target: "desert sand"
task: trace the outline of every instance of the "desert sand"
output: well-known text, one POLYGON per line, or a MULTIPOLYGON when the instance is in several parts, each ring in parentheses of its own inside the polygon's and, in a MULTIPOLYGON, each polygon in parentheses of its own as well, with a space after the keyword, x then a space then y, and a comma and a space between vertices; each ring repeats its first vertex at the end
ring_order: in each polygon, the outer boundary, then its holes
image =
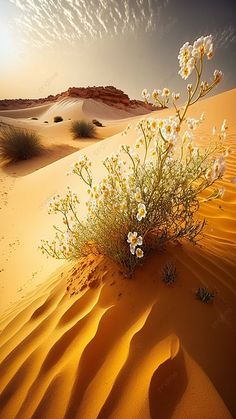
MULTIPOLYGON (((86 191, 75 176, 66 176, 70 167, 83 152, 93 161, 95 179, 99 179, 103 172, 101 161, 122 143, 133 144, 136 137, 135 125, 140 118, 96 103, 92 100, 77 102, 70 99, 51 105, 39 106, 32 115, 30 110, 0 111, 0 122, 36 129, 41 133, 44 144, 52 148, 50 154, 27 162, 0 168, 0 286, 1 290, 0 347, 0 417, 5 419, 16 418, 76 418, 91 419, 95 418, 134 419, 158 418, 163 419, 228 419, 236 416, 235 386, 236 330, 236 265, 236 183, 235 160, 236 123, 235 118, 236 88, 199 102, 191 107, 190 115, 197 118, 204 110, 206 119, 198 132, 200 144, 206 143, 213 123, 220 127, 223 119, 228 119, 229 133, 226 141, 233 151, 227 159, 226 175, 218 184, 226 189, 223 199, 201 205, 200 216, 207 219, 204 238, 197 247, 186 243, 181 246, 170 246, 165 252, 152 254, 136 272, 132 280, 125 279, 117 266, 102 256, 89 256, 75 263, 68 263, 46 258, 37 250, 42 238, 52 239, 54 218, 47 214, 47 202, 54 193, 64 193, 67 185, 78 192, 82 202, 80 211, 85 211, 86 191), (98 129, 98 138, 93 143, 83 140, 76 142, 69 138, 70 119, 99 118, 106 127, 98 129), (161 271, 166 260, 175 260, 178 278, 174 287, 166 287, 161 280, 161 271), (203 304, 194 298, 194 291, 200 286, 206 286, 218 292, 213 304, 203 304), (63 116, 64 122, 54 124, 51 118, 55 113, 63 116), (126 136, 120 135, 129 122, 131 128, 126 136), (85 147, 81 152, 73 149, 85 147), (35 115, 39 120, 30 120, 35 115)), ((170 114, 171 109, 151 113, 160 117, 170 114)))

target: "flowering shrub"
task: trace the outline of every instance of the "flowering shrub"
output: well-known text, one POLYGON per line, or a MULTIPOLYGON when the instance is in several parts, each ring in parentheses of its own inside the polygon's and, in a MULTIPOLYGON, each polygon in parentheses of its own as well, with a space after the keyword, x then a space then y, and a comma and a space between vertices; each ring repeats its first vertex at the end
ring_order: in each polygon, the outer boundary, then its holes
MULTIPOLYGON (((61 229, 55 226, 56 236, 54 242, 42 241, 41 250, 48 255, 58 258, 73 259, 91 252, 97 252, 107 255, 120 264, 127 275, 131 275, 135 267, 151 249, 165 245, 169 241, 185 238, 195 243, 204 226, 204 221, 198 220, 195 216, 201 202, 221 197, 224 190, 215 189, 210 191, 208 197, 200 199, 199 194, 211 186, 223 175, 225 168, 224 156, 228 153, 223 144, 226 134, 227 126, 224 120, 220 131, 213 136, 214 141, 205 148, 199 148, 194 143, 195 131, 204 119, 204 114, 197 120, 186 116, 189 107, 199 99, 207 94, 221 80, 222 72, 215 70, 211 84, 201 80, 204 58, 210 59, 213 54, 212 36, 200 37, 192 46, 188 42, 180 49, 179 58, 180 69, 179 73, 184 80, 194 71, 197 79, 195 85, 187 84, 187 99, 183 107, 178 107, 179 94, 172 93, 165 87, 162 92, 154 89, 152 95, 155 105, 165 107, 171 101, 175 110, 175 115, 163 119, 143 118, 137 125, 138 137, 133 149, 128 145, 121 145, 119 152, 107 157, 103 162, 107 173, 98 184, 94 184, 90 162, 86 156, 81 156, 80 160, 72 167, 72 173, 76 174, 88 186, 87 215, 79 218, 79 197, 69 189, 65 197, 54 196, 49 204, 49 213, 61 213, 65 229, 61 229)), ((150 96, 146 89, 142 92, 144 99, 148 100, 150 96)))

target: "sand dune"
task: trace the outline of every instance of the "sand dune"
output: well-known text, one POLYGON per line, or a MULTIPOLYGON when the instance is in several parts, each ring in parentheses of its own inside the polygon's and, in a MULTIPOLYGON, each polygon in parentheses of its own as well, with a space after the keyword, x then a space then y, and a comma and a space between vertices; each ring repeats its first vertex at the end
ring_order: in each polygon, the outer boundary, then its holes
POLYGON ((50 109, 51 105, 52 104, 48 103, 47 104, 30 107, 25 109, 5 110, 0 110, 0 117, 19 118, 25 118, 38 117, 44 113, 49 109, 50 109))
POLYGON ((65 120, 71 119, 92 118, 96 117, 105 120, 114 120, 127 118, 137 114, 144 114, 149 113, 147 109, 140 106, 130 110, 130 112, 113 107, 101 102, 91 99, 83 99, 67 97, 62 99, 61 99, 54 103, 50 103, 33 107, 29 107, 25 109, 9 110, 0 110, 0 118, 5 118, 5 117, 17 119, 36 118, 40 120, 47 120, 51 123, 53 120, 54 116, 58 115, 62 116, 65 120))
MULTIPOLYGON (((9 125, 36 131, 40 136, 43 144, 46 150, 44 154, 34 159, 33 161, 21 162, 4 168, 6 173, 20 176, 31 173, 78 150, 85 148, 101 140, 112 136, 123 131, 129 121, 133 119, 134 114, 123 111, 91 99, 64 98, 57 102, 50 104, 24 109, 0 111, 0 127, 9 125), (77 120, 85 120, 90 121, 95 118, 100 120, 104 126, 96 128, 96 138, 91 138, 74 140, 70 131, 72 121, 77 120), (63 121, 59 123, 54 123, 54 116, 62 116, 63 121)), ((147 113, 146 109, 139 107, 134 110, 134 113, 147 113)))
MULTIPOLYGON (((233 152, 227 159, 226 177, 219 183, 226 189, 224 199, 202 205, 199 216, 207 218, 208 222, 201 246, 195 247, 185 243, 182 247, 170 246, 165 253, 153 254, 135 274, 134 280, 124 280, 116 266, 104 258, 89 256, 75 265, 46 259, 36 250, 41 238, 51 238, 52 217, 47 215, 46 203, 52 194, 64 192, 67 184, 78 191, 82 201, 81 212, 84 208, 85 189, 79 186, 76 177, 65 176, 68 169, 80 155, 79 151, 20 178, 3 177, 2 185, 5 202, 2 206, 0 248, 2 263, 0 267, 1 292, 0 345, 0 416, 4 418, 103 418, 224 419, 236 416, 235 389, 235 372, 236 307, 235 266, 236 246, 235 242, 236 208, 235 138, 236 126, 234 113, 236 98, 236 89, 202 101, 193 106, 191 114, 196 117, 205 110, 207 118, 202 127, 198 142, 203 143, 212 127, 212 121, 220 127, 223 118, 227 119, 230 128, 227 141, 233 152), (173 288, 166 287, 160 280, 161 270, 167 258, 175 261, 179 279, 173 288), (212 305, 204 305, 194 298, 194 292, 201 284, 217 290, 217 297, 212 305)), ((140 117, 130 119, 132 127, 125 138, 115 131, 112 137, 82 150, 95 163, 95 177, 99 178, 102 172, 100 161, 124 142, 132 144, 135 138, 135 123, 140 117)), ((128 124, 126 120, 117 122, 120 128, 128 124)), ((170 111, 165 109, 161 115, 167 115, 170 111)), ((108 128, 112 131, 112 121, 108 128)))

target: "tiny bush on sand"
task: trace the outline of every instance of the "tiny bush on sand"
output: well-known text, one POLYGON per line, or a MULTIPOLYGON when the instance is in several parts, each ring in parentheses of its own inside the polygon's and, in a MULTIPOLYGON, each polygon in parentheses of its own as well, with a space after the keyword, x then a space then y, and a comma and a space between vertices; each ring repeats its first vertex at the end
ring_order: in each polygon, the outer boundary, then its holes
POLYGON ((164 266, 162 273, 162 280, 165 284, 169 285, 173 285, 175 283, 177 275, 176 267, 174 263, 172 262, 167 262, 164 266))
POLYGON ((216 296, 216 292, 214 291, 209 291, 208 288, 204 287, 199 287, 196 292, 196 298, 203 302, 204 303, 211 303, 215 297, 216 296))
POLYGON ((62 120, 64 119, 60 116, 55 116, 54 119, 55 124, 56 123, 64 121, 62 120))
POLYGON ((44 149, 41 143, 39 135, 36 132, 10 126, 9 127, 1 128, 0 133, 0 159, 8 161, 13 161, 26 160, 36 156, 40 155, 44 149))
POLYGON ((99 127, 103 127, 103 124, 99 121, 95 119, 93 119, 92 122, 93 124, 99 127))
MULTIPOLYGON (((223 189, 212 188, 215 182, 223 176, 225 169, 224 157, 229 153, 224 144, 227 128, 226 120, 202 147, 195 145, 196 131, 204 119, 204 113, 197 119, 186 116, 190 106, 211 91, 221 81, 222 73, 216 69, 210 82, 202 80, 204 61, 212 58, 213 52, 212 35, 200 38, 191 45, 185 42, 179 53, 180 75, 185 80, 194 72, 196 79, 194 84, 188 84, 186 91, 187 97, 183 104, 179 105, 180 95, 165 88, 161 91, 155 89, 152 93, 153 102, 159 107, 165 107, 170 103, 174 109, 174 115, 162 118, 143 117, 136 126, 137 139, 133 148, 128 144, 121 145, 119 151, 105 158, 103 162, 106 174, 99 182, 94 183, 91 163, 85 155, 71 167, 71 172, 79 177, 88 187, 87 214, 80 215, 80 200, 77 194, 69 189, 65 197, 57 196, 53 197, 49 204, 49 213, 61 214, 65 229, 54 226, 56 235, 54 242, 42 241, 41 250, 48 255, 56 258, 75 259, 90 252, 98 252, 108 256, 120 265, 127 276, 131 276, 135 268, 153 248, 159 248, 171 241, 179 241, 183 239, 196 243, 200 237, 205 221, 197 218, 197 214, 200 204, 223 196, 223 189), (200 196, 205 190, 204 199, 200 196)), ((81 137, 81 126, 85 127, 87 137, 89 124, 80 121, 73 124, 73 134, 81 137)), ((145 88, 142 97, 147 101, 150 96, 145 88)), ((173 273, 169 275, 169 269, 167 277, 173 278, 173 273)), ((126 136, 128 128, 122 133, 126 136)))
POLYGON ((91 138, 95 137, 96 133, 96 129, 93 123, 82 120, 78 121, 76 121, 72 122, 71 128, 71 132, 73 136, 74 139, 81 138, 91 138))

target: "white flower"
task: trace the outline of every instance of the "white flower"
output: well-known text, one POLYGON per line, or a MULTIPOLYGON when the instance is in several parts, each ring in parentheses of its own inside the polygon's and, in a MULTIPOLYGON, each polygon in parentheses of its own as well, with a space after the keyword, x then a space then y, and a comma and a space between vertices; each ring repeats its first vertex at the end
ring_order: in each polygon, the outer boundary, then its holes
POLYGON ((194 68, 195 61, 191 54, 192 54, 192 46, 188 44, 190 43, 185 43, 181 49, 178 57, 179 58, 179 62, 180 68, 179 73, 182 78, 186 80, 192 72, 194 68))
POLYGON ((167 88, 163 88, 162 95, 164 97, 168 97, 170 94, 170 90, 167 88))
POLYGON ((128 236, 127 242, 135 246, 139 245, 140 247, 142 244, 142 237, 137 235, 139 233, 135 232, 129 232, 127 238, 128 236))
POLYGON ((131 254, 133 254, 134 256, 135 252, 136 247, 134 245, 130 244, 130 250, 131 254))
POLYGON ((161 93, 161 90, 154 89, 152 93, 152 98, 155 100, 157 100, 161 93))
POLYGON ((183 78, 181 79, 187 80, 187 79, 190 75, 192 72, 194 68, 194 60, 192 59, 190 60, 189 61, 189 62, 182 67, 180 68, 179 73, 179 75, 183 78))
POLYGON ((182 65, 187 63, 191 56, 192 50, 193 47, 188 43, 190 42, 186 42, 181 48, 179 52, 179 53, 178 57, 180 65, 182 66, 182 65))
POLYGON ((193 45, 192 56, 195 58, 200 58, 204 56, 205 55, 209 56, 209 58, 211 58, 213 51, 212 35, 207 35, 209 36, 203 37, 203 36, 197 39, 197 41, 195 41, 193 45))
POLYGON ((141 246, 142 244, 142 238, 140 235, 138 238, 137 232, 129 232, 127 241, 130 245, 130 251, 132 254, 136 254, 135 253, 136 246, 141 246))
POLYGON ((138 221, 140 221, 144 218, 146 217, 146 213, 147 213, 146 209, 145 204, 141 203, 138 206, 138 210, 137 217, 138 221))
POLYGON ((175 120, 171 120, 170 118, 166 120, 161 131, 163 136, 166 140, 175 140, 179 131, 179 126, 175 120))
POLYGON ((143 97, 146 102, 147 100, 150 96, 150 95, 147 90, 148 89, 143 89, 142 93, 142 97, 143 97))
POLYGON ((214 80, 217 85, 221 80, 223 75, 222 71, 218 70, 215 70, 214 73, 214 80))
POLYGON ((189 76, 190 74, 190 70, 188 66, 184 66, 183 68, 182 66, 178 73, 185 81, 189 76))
POLYGON ((178 100, 180 97, 180 93, 177 93, 173 92, 172 95, 172 99, 174 100, 178 100))
POLYGON ((212 58, 213 56, 213 48, 212 35, 209 35, 204 38, 205 46, 205 52, 207 56, 208 60, 212 58))
POLYGON ((136 201, 136 202, 140 203, 142 200, 142 196, 140 188, 137 188, 134 196, 136 201))
POLYGON ((142 250, 143 249, 137 248, 136 250, 136 254, 137 258, 142 258, 144 254, 142 250))
POLYGON ((156 130, 158 127, 158 120, 156 119, 151 118, 149 121, 150 125, 152 131, 156 131, 156 130))
POLYGON ((148 92, 146 88, 142 90, 142 94, 141 92, 143 98, 145 98, 147 96, 148 92))

